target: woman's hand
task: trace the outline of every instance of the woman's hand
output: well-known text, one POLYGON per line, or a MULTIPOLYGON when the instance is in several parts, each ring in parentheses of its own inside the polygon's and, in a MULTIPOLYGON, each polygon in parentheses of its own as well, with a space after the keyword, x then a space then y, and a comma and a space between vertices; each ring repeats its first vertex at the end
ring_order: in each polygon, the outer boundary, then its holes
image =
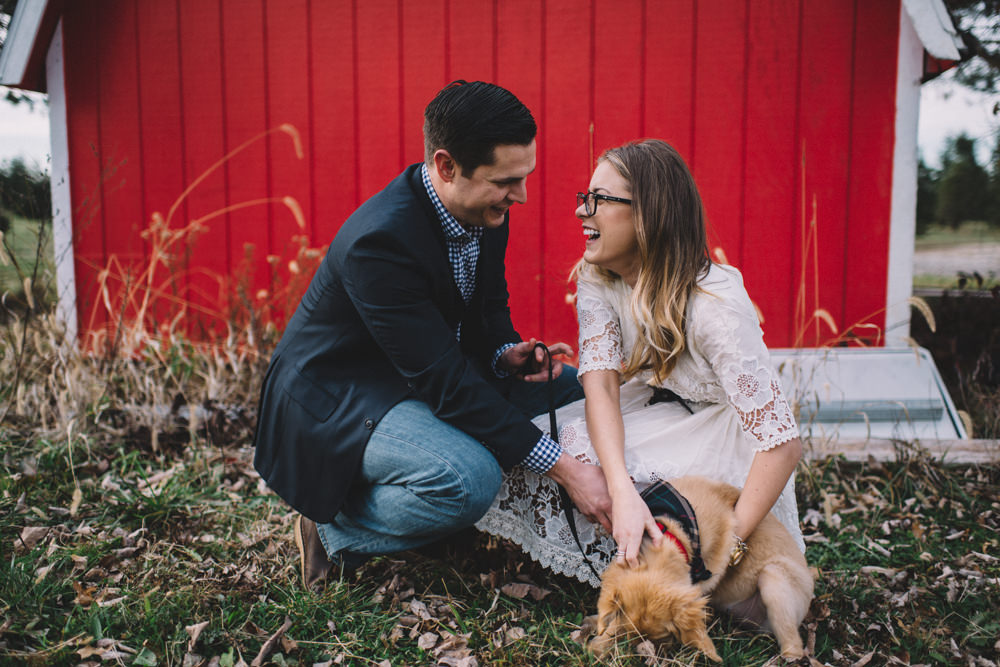
POLYGON ((612 534, 618 546, 616 559, 632 567, 638 565, 638 555, 644 534, 648 534, 657 547, 662 541, 663 537, 648 507, 632 485, 612 497, 612 534))

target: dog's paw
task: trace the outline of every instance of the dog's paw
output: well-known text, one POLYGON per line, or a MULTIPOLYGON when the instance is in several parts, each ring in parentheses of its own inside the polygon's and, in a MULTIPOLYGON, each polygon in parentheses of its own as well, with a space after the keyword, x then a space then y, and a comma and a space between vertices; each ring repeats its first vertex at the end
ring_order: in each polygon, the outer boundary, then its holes
POLYGON ((799 661, 805 657, 806 653, 802 647, 786 647, 781 652, 781 657, 790 662, 793 661, 799 661))
POLYGON ((594 635, 597 630, 598 621, 597 614, 584 618, 580 628, 571 632, 570 636, 572 640, 579 644, 586 646, 590 637, 594 635))

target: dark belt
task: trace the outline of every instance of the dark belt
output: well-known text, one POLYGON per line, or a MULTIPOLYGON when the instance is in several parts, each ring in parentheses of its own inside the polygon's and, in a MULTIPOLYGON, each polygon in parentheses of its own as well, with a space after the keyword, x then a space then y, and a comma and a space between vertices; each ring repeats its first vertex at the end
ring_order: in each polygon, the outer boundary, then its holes
POLYGON ((671 390, 666 388, 653 386, 651 388, 653 392, 652 396, 646 404, 648 406, 659 403, 674 402, 680 403, 690 414, 694 414, 692 409, 684 399, 671 390))

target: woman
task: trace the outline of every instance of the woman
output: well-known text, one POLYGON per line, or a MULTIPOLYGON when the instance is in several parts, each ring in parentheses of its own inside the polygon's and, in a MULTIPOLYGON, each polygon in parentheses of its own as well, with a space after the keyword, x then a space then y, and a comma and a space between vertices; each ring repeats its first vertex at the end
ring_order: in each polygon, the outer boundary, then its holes
MULTIPOLYGON (((793 471, 802 454, 797 425, 770 362, 756 314, 738 270, 709 261, 702 203, 691 174, 678 152, 660 140, 645 140, 605 151, 594 171, 588 193, 579 193, 576 214, 582 222, 587 247, 576 269, 580 360, 579 375, 586 397, 559 410, 560 442, 569 454, 602 467, 612 501, 611 534, 578 515, 579 536, 588 558, 603 568, 613 556, 635 566, 644 533, 658 543, 663 539, 639 492, 655 481, 695 473, 743 488, 736 508, 738 538, 746 538, 771 509, 804 549, 794 495, 793 471)), ((518 468, 508 475, 492 508, 477 525, 482 529, 516 541, 536 560, 558 572, 599 585, 572 538, 553 482, 518 468)), ((543 428, 549 423, 543 414, 536 422, 543 428)))

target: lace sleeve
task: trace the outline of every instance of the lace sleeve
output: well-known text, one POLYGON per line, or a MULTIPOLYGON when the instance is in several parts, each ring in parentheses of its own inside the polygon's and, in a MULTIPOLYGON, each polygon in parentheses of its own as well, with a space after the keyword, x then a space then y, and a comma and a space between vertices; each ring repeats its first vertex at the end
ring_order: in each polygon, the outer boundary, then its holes
POLYGON ((595 370, 614 370, 621 372, 623 368, 622 333, 618 314, 608 300, 602 297, 600 287, 589 282, 581 280, 579 284, 576 303, 579 327, 579 364, 578 375, 595 370))
POLYGON ((709 362, 716 374, 729 403, 738 413, 743 430, 756 441, 755 451, 768 450, 800 435, 793 414, 782 391, 779 378, 773 368, 753 306, 743 288, 722 290, 722 296, 698 295, 699 307, 694 311, 689 329, 694 344, 709 362))

